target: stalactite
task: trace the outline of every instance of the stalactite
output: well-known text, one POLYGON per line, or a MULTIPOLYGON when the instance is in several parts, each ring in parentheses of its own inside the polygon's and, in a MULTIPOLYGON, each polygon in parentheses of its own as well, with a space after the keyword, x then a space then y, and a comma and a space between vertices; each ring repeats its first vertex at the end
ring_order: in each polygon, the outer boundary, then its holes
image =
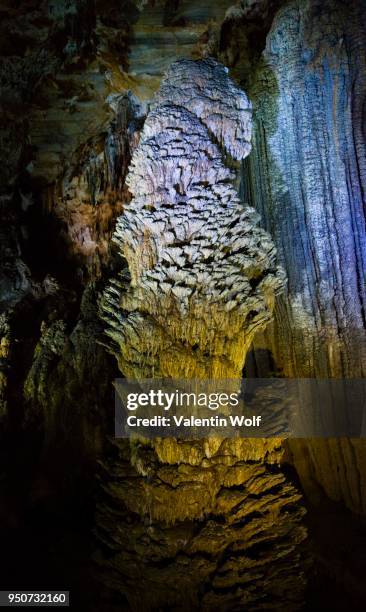
MULTIPOLYGON (((153 102, 126 179, 134 198, 118 221, 114 240, 128 265, 129 275, 112 280, 101 302, 102 314, 122 374, 131 377, 240 378, 245 356, 255 332, 270 320, 276 293, 284 287, 283 271, 275 264, 275 250, 268 234, 258 227, 258 217, 251 208, 242 206, 232 184, 235 174, 224 165, 221 146, 232 159, 241 160, 250 153, 251 107, 244 93, 233 84, 223 66, 211 59, 194 62, 183 60, 172 64, 153 102)), ((183 442, 170 439, 143 444, 114 444, 112 456, 105 460, 97 513, 100 565, 107 585, 125 594, 132 609, 153 609, 172 606, 177 609, 236 610, 299 609, 304 583, 299 545, 305 537, 301 496, 279 464, 283 456, 282 440, 214 440, 183 442)))

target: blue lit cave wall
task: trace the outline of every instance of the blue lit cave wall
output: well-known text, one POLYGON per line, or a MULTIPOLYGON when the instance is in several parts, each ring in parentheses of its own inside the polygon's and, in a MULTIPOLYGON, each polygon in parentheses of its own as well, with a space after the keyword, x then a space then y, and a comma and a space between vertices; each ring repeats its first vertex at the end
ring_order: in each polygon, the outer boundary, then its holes
POLYGON ((255 107, 255 124, 253 152, 244 167, 245 197, 256 206, 275 240, 288 276, 288 289, 286 295, 278 301, 275 322, 265 339, 257 339, 256 346, 266 345, 272 349, 274 361, 287 376, 356 377, 365 375, 365 269, 366 247, 365 224, 365 198, 366 162, 364 137, 366 76, 365 71, 365 3, 329 1, 321 2, 308 1, 287 3, 276 15, 267 38, 265 49, 252 82, 250 91, 255 107))
MULTIPOLYGON (((285 294, 277 300, 273 323, 256 337, 248 363, 248 373, 255 376, 282 375, 293 377, 363 377, 365 373, 365 275, 366 271, 365 198, 366 163, 365 138, 366 47, 365 28, 366 14, 364 2, 308 1, 286 3, 276 14, 266 39, 264 50, 253 71, 245 78, 254 109, 253 153, 243 164, 243 198, 258 209, 277 246, 279 258, 287 272, 288 284, 285 294)), ((332 499, 345 501, 348 507, 362 514, 366 509, 366 454, 363 440, 292 442, 290 446, 304 486, 316 496, 314 482, 318 482, 332 499)), ((235 70, 245 75, 246 64, 239 56, 235 70)))

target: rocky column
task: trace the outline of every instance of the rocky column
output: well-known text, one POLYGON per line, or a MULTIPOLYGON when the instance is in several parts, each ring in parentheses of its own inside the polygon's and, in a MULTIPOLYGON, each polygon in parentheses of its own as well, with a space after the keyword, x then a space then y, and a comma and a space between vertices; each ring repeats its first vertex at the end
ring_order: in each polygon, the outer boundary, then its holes
MULTIPOLYGON (((275 248, 268 234, 257 226, 258 217, 254 210, 240 204, 233 182, 235 174, 228 166, 250 154, 251 106, 245 94, 229 79, 226 68, 211 59, 196 62, 184 60, 172 64, 153 102, 126 179, 134 198, 118 221, 114 238, 129 269, 111 282, 102 299, 102 313, 121 372, 129 378, 167 377, 178 378, 240 378, 247 351, 257 330, 264 327, 271 317, 276 293, 284 286, 284 275, 275 262, 275 248)), ((298 609, 301 603, 303 583, 298 545, 305 538, 299 492, 279 467, 283 453, 280 440, 218 440, 187 442, 170 439, 130 445, 112 443, 112 454, 105 460, 97 517, 101 565, 108 568, 104 578, 109 587, 123 593, 132 609, 153 609, 170 606, 176 609, 229 610, 298 609)))

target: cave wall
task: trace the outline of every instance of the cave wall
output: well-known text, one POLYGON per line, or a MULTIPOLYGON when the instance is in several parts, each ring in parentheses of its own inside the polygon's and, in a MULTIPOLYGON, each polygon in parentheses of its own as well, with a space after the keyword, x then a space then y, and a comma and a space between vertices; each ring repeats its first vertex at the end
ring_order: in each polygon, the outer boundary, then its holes
MULTIPOLYGON (((363 377, 365 365, 365 268, 366 246, 365 223, 365 141, 364 137, 366 80, 365 75, 365 2, 308 1, 287 3, 277 12, 267 37, 265 49, 249 79, 249 91, 254 107, 253 152, 243 166, 243 197, 260 211, 265 226, 274 238, 279 258, 288 276, 287 291, 277 301, 273 323, 256 337, 247 370, 250 375, 265 376, 271 373, 294 377, 363 377)), ((316 501, 319 494, 316 483, 320 485, 331 499, 344 501, 353 511, 365 513, 365 446, 362 440, 290 441, 290 451, 309 498, 316 501)))
POLYGON ((349 2, 308 0, 304 2, 290 2, 277 12, 267 38, 266 47, 249 89, 254 105, 254 150, 243 170, 247 198, 261 213, 266 226, 275 240, 280 258, 288 275, 287 293, 277 304, 274 323, 263 339, 259 337, 255 346, 264 345, 272 351, 274 362, 285 375, 295 377, 363 377, 365 365, 365 268, 366 246, 364 207, 364 195, 366 176, 364 130, 365 113, 364 104, 366 86, 365 69, 365 6, 363 2, 349 2))
MULTIPOLYGON (((103 269, 115 266, 110 241, 115 219, 130 196, 124 186, 124 178, 143 114, 140 104, 128 92, 124 79, 131 24, 140 12, 129 3, 109 2, 35 0, 31 2, 2 2, 0 9, 1 150, 0 177, 0 405, 1 545, 3 558, 9 558, 9 585, 15 577, 11 562, 15 542, 38 538, 35 566, 45 575, 57 562, 49 549, 52 538, 45 539, 44 532, 53 530, 51 516, 56 516, 62 540, 66 538, 70 525, 83 516, 79 530, 82 539, 90 517, 91 490, 94 486, 96 456, 102 452, 106 433, 113 424, 113 390, 111 382, 115 376, 115 367, 102 345, 104 333, 96 311, 103 269)), ((23 578, 29 573, 24 566, 34 565, 24 557, 16 569, 23 578)))

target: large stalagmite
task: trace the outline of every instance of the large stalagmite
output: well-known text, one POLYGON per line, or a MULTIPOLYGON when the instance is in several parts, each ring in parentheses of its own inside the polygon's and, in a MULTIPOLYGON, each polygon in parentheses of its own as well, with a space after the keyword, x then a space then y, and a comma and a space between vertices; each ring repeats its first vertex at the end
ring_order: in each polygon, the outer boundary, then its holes
POLYGON ((121 371, 130 377, 148 377, 153 376, 227 378, 240 376, 246 352, 252 341, 254 333, 270 319, 276 291, 284 285, 281 271, 276 267, 274 246, 268 235, 257 226, 258 216, 253 209, 243 207, 232 184, 234 173, 225 165, 220 145, 235 159, 242 160, 250 151, 251 125, 251 106, 244 93, 234 86, 223 67, 212 59, 195 62, 185 60, 174 63, 163 81, 144 126, 140 144, 133 156, 127 182, 134 197, 124 214, 119 218, 115 239, 128 264, 131 280, 127 292, 115 281, 105 295, 104 308, 109 325, 108 333, 115 342, 115 350, 121 371))
MULTIPOLYGON (((239 378, 253 335, 271 319, 275 295, 284 285, 283 272, 275 263, 275 248, 268 234, 257 226, 258 217, 252 208, 242 206, 232 183, 235 173, 224 164, 224 149, 229 160, 241 160, 250 153, 251 107, 244 93, 229 79, 226 69, 211 58, 195 62, 184 60, 172 64, 150 109, 139 144, 133 156, 127 181, 134 198, 118 221, 115 239, 129 269, 111 282, 102 299, 102 313, 121 372, 129 377, 239 378)), ((97 515, 101 565, 114 568, 106 580, 110 587, 123 592, 133 610, 172 607, 191 609, 265 610, 276 609, 298 609, 303 583, 298 546, 306 534, 301 522, 303 514, 299 493, 279 466, 283 453, 280 440, 217 440, 190 442, 168 440, 134 444, 131 449, 113 442, 114 451, 105 463, 97 515)))

